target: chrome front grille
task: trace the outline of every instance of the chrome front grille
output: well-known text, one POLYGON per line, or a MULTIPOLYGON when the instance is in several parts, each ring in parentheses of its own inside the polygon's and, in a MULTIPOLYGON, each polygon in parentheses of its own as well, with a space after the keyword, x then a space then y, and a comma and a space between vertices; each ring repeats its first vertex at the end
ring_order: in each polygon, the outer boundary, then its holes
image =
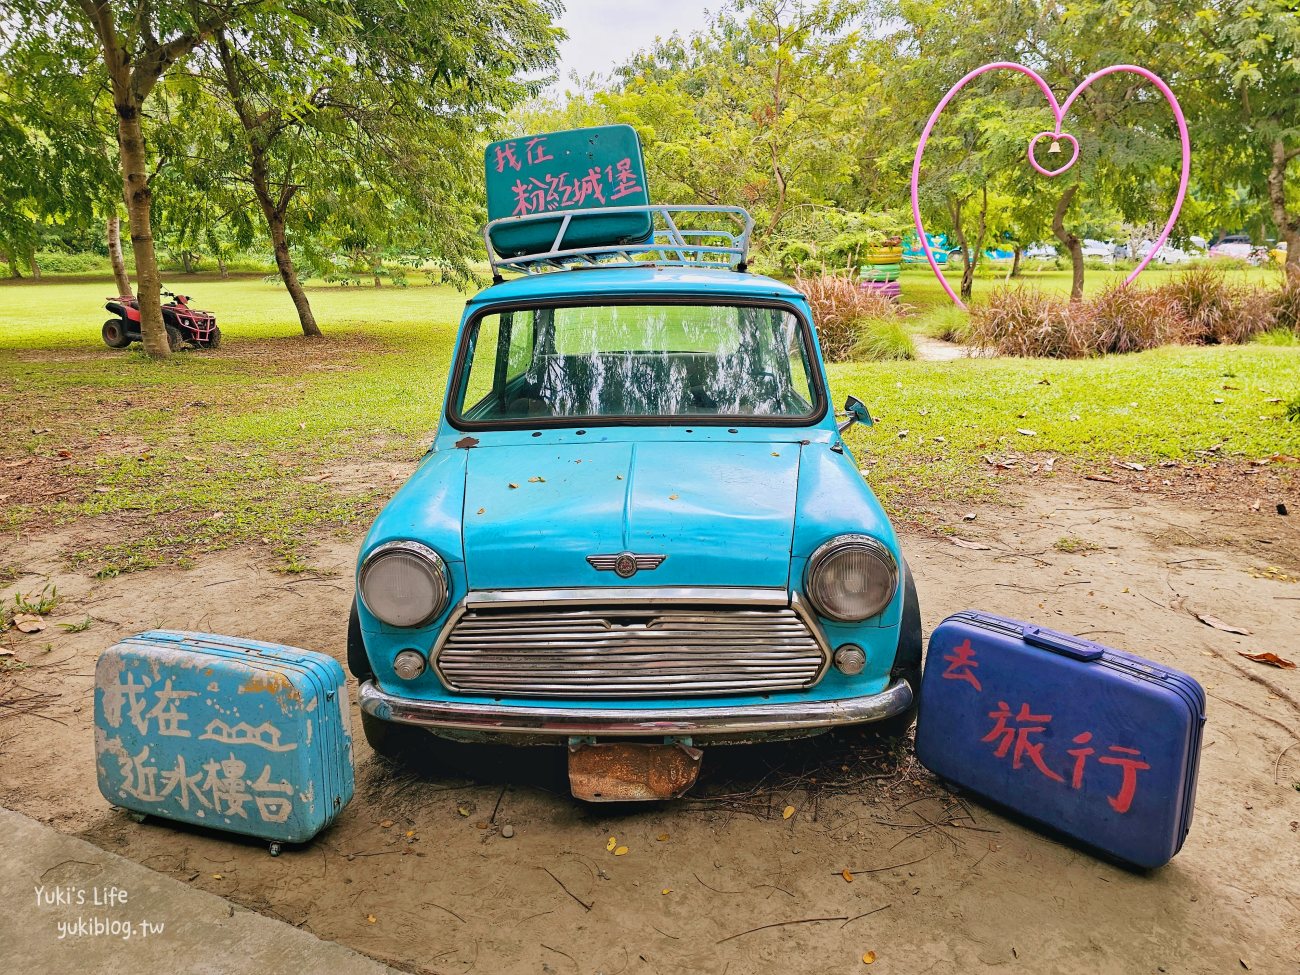
POLYGON ((701 696, 803 689, 817 682, 827 665, 827 653, 799 612, 787 606, 736 609, 716 606, 501 607, 476 605, 455 618, 435 652, 435 669, 448 689, 462 693, 536 697, 604 698, 701 696))

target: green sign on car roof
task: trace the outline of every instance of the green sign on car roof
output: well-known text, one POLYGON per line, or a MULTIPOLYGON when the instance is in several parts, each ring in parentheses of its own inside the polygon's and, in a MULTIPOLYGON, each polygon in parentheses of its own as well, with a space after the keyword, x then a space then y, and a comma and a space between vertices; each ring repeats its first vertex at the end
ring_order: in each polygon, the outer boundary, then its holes
MULTIPOLYGON (((640 141, 630 125, 612 125, 513 138, 490 143, 485 150, 486 187, 489 221, 512 217, 531 217, 555 212, 649 205, 640 141)), ((565 249, 649 241, 653 228, 649 213, 574 217, 559 246, 565 249)), ((551 250, 562 219, 551 220, 534 219, 492 228, 490 241, 502 257, 551 250)))

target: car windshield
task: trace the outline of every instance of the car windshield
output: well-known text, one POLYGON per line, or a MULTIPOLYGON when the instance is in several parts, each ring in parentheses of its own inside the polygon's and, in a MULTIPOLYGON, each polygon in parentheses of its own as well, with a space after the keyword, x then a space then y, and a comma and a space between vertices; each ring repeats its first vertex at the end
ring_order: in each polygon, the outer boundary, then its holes
POLYGON ((802 321, 789 307, 722 304, 610 304, 529 308, 488 312, 473 320, 453 383, 452 416, 472 424, 639 418, 719 418, 812 419, 821 401, 802 321))

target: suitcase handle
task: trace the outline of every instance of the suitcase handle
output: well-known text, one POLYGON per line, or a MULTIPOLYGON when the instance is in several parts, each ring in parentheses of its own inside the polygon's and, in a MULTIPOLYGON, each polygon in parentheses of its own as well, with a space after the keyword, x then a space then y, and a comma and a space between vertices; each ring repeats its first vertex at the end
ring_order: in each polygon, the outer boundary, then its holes
POLYGON ((1032 625, 1026 625, 1023 630, 1023 639, 1028 644, 1052 651, 1082 661, 1092 661, 1100 659, 1104 651, 1089 641, 1032 625))

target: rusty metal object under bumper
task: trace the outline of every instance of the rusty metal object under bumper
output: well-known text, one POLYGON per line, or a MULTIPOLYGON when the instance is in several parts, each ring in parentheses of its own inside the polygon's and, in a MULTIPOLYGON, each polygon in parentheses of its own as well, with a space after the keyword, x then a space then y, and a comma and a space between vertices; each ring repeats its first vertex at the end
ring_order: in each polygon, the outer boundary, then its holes
POLYGON ((675 799, 685 794, 697 780, 703 752, 699 749, 683 744, 657 744, 614 742, 570 744, 568 756, 568 768, 571 791, 576 798, 593 802, 644 801, 675 799))
POLYGON ((731 736, 776 737, 881 720, 905 711, 913 704, 914 692, 907 680, 898 678, 876 695, 829 701, 796 701, 745 706, 660 708, 524 707, 454 701, 422 701, 389 695, 369 679, 360 685, 360 707, 375 718, 434 730, 451 730, 491 735, 568 738, 574 736, 664 737, 669 736, 731 736))

